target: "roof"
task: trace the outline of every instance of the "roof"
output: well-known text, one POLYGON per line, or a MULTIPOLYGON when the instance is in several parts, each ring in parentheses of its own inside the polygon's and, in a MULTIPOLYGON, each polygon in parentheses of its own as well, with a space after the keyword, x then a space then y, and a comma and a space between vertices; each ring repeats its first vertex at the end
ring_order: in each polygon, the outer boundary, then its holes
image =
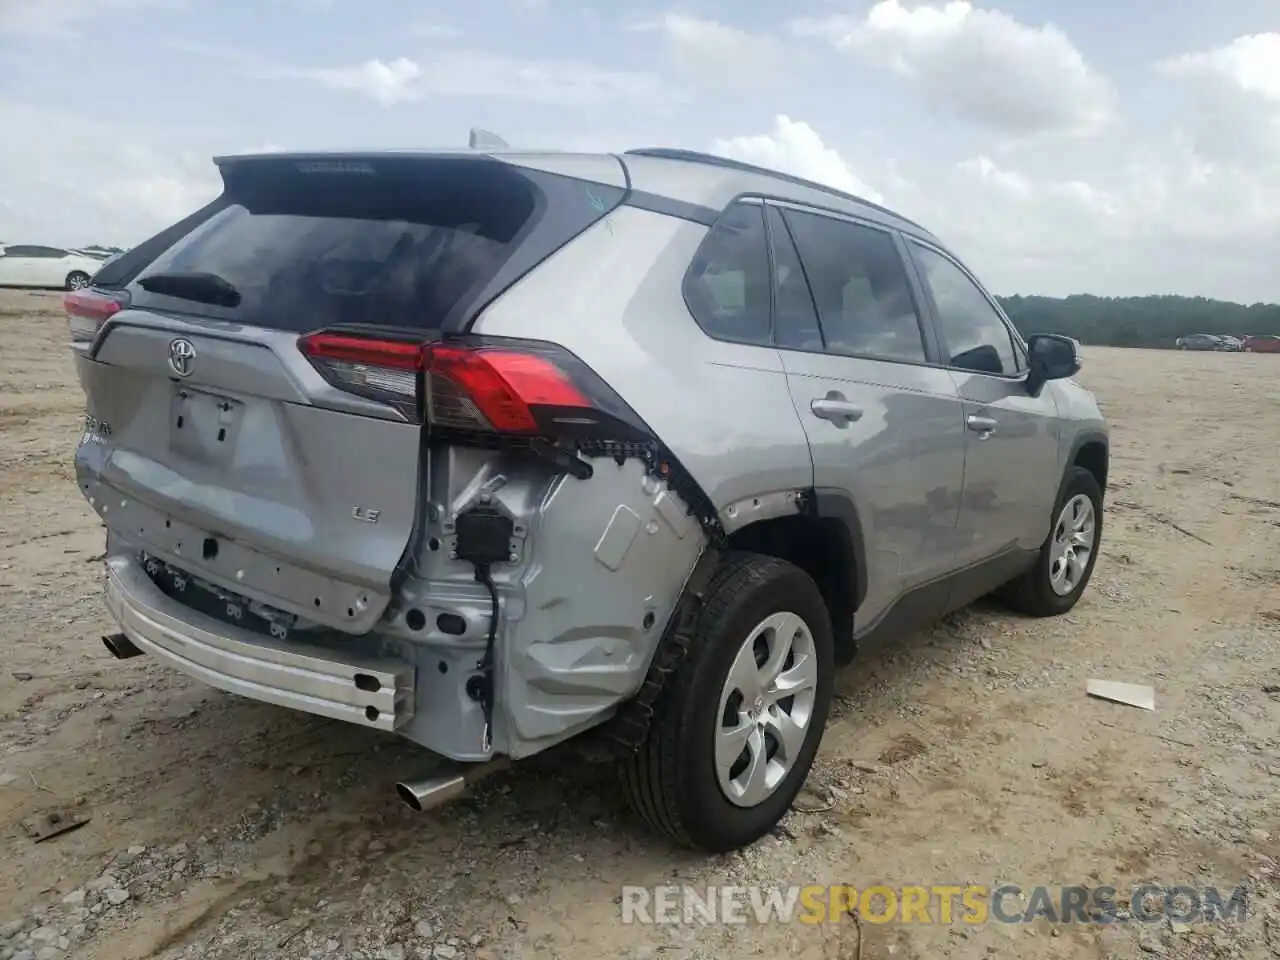
POLYGON ((880 212, 922 230, 923 227, 889 208, 864 198, 821 183, 772 169, 716 155, 681 149, 655 147, 627 150, 623 156, 640 156, 676 160, 713 166, 768 177, 783 183, 813 191, 818 191, 848 202, 880 212))

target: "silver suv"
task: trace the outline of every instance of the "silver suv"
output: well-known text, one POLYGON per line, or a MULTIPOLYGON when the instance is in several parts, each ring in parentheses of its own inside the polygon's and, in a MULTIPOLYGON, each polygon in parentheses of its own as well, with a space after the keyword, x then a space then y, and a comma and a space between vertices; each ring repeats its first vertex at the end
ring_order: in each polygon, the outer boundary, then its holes
POLYGON ((637 811, 678 842, 711 852, 739 848, 768 832, 792 804, 820 744, 836 670, 872 635, 906 632, 993 591, 1030 616, 1062 614, 1079 600, 1098 556, 1109 433, 1093 397, 1072 379, 1080 366, 1076 341, 1047 334, 1023 340, 975 278, 933 234, 884 208, 804 180, 701 154, 649 148, 616 155, 449 152, 238 156, 217 160, 225 188, 219 199, 104 267, 93 289, 66 296, 87 419, 75 460, 81 490, 107 526, 106 600, 122 631, 104 639, 117 658, 145 653, 222 690, 404 736, 437 755, 436 776, 399 783, 400 796, 417 809, 439 802, 485 771, 572 739, 590 758, 616 761, 637 811))

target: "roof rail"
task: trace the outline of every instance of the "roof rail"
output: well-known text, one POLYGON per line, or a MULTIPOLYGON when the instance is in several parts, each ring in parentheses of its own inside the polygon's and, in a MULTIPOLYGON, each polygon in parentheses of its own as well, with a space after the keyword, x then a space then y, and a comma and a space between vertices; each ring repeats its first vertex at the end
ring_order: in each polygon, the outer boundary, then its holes
POLYGON ((889 208, 861 197, 820 183, 772 169, 716 155, 696 151, 673 148, 652 147, 627 150, 623 155, 629 155, 682 161, 736 170, 770 177, 798 186, 820 191, 874 209, 911 225, 927 233, 926 228, 889 208))

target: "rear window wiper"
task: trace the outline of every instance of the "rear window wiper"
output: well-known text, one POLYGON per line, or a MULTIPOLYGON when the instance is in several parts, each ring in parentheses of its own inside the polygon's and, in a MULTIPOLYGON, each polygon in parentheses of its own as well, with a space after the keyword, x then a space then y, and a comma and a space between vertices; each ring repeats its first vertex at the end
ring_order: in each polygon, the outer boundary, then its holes
POLYGON ((137 282, 140 287, 151 293, 231 308, 238 306, 241 301, 240 292, 226 279, 216 274, 204 272, 162 272, 140 278, 137 282))

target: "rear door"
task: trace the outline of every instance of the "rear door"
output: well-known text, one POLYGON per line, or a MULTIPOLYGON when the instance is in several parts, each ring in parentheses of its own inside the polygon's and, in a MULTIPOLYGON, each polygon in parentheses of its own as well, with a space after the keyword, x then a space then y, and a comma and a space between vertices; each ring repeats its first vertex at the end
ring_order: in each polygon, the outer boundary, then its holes
POLYGON ((897 237, 879 226, 815 211, 771 205, 768 213, 776 277, 776 333, 794 403, 808 435, 813 460, 815 487, 847 490, 859 510, 867 550, 868 592, 858 616, 860 631, 871 624, 904 592, 949 572, 954 565, 957 516, 963 484, 964 433, 956 387, 948 372, 931 364, 932 353, 897 237))
POLYGON ((316 331, 374 332, 414 360, 416 345, 460 328, 474 307, 609 211, 624 191, 597 183, 584 195, 582 181, 475 156, 272 157, 224 162, 222 205, 124 283, 129 305, 112 316, 77 358, 91 424, 76 455, 80 483, 117 540, 241 595, 316 622, 354 632, 368 630, 387 606, 396 573, 417 526, 423 441, 419 374, 413 365, 344 353, 342 337, 326 339, 326 362, 314 365, 305 353, 316 331))
POLYGON ((1024 345, 985 291, 958 261, 940 250, 911 238, 906 241, 934 315, 947 364, 963 402, 966 431, 965 486, 958 528, 968 557, 974 560, 993 558, 1016 548, 1037 550, 1049 532, 1052 508, 1061 477, 1058 412, 1052 389, 1031 397, 1026 388, 1028 367, 1024 345))

